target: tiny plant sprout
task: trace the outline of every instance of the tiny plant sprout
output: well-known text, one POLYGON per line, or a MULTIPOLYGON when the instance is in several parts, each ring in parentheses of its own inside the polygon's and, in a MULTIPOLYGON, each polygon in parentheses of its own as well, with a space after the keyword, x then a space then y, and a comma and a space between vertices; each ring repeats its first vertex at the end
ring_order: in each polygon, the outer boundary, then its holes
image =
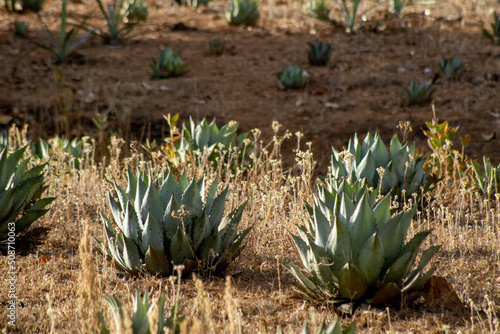
POLYGON ((218 56, 222 55, 223 51, 224 51, 225 43, 223 39, 219 39, 217 38, 209 41, 209 43, 210 53, 218 56))

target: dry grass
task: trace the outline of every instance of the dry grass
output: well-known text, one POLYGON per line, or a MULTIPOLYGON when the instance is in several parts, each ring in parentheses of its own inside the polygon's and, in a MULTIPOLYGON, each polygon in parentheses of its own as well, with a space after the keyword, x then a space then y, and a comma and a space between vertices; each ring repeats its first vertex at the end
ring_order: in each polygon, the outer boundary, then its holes
MULTIPOLYGON (((270 145, 264 146, 255 131, 254 167, 246 174, 229 170, 220 171, 231 192, 227 207, 228 211, 248 200, 241 228, 254 224, 245 249, 228 273, 233 277, 185 280, 177 284, 168 279, 144 275, 138 278, 131 278, 120 273, 92 248, 91 235, 103 239, 102 226, 97 213, 110 214, 106 197, 110 185, 105 179, 121 182, 125 164, 155 170, 165 168, 159 158, 157 165, 146 161, 136 152, 130 158, 119 160, 118 140, 113 155, 106 167, 93 161, 91 145, 86 147, 87 161, 83 170, 70 169, 57 155, 50 162, 49 195, 59 197, 48 213, 35 224, 29 236, 38 239, 39 245, 17 257, 19 270, 17 286, 19 290, 17 329, 7 327, 5 314, 0 315, 2 325, 8 332, 21 333, 49 332, 58 333, 88 332, 96 323, 97 312, 103 312, 109 326, 113 321, 104 298, 107 293, 121 300, 131 310, 131 293, 148 291, 153 301, 163 293, 167 294, 167 307, 180 300, 186 320, 182 331, 196 333, 273 333, 279 324, 287 334, 299 332, 305 319, 314 326, 324 319, 328 324, 336 317, 335 313, 321 305, 314 307, 307 302, 289 298, 295 292, 290 275, 280 267, 281 263, 298 263, 288 238, 289 232, 295 232, 295 224, 302 224, 306 216, 301 200, 309 200, 315 189, 312 175, 314 162, 309 150, 297 152, 296 165, 286 171, 282 165, 279 151, 281 143, 292 135, 279 131, 279 125, 274 124, 275 137, 270 145), (48 230, 43 234, 36 235, 42 227, 48 230)), ((487 201, 467 191, 464 183, 451 183, 453 187, 444 186, 451 179, 447 178, 440 185, 439 196, 418 213, 412 225, 410 236, 424 229, 434 229, 427 243, 443 245, 433 262, 438 266, 437 275, 444 277, 451 283, 466 307, 464 311, 449 310, 443 305, 405 305, 399 309, 361 309, 350 319, 343 319, 344 324, 353 321, 360 332, 491 332, 499 332, 500 297, 500 200, 487 201)), ((211 179, 214 174, 207 165, 189 170, 194 175, 206 174, 211 179)), ((3 292, 7 286, 3 278, 0 283, 3 292)), ((0 263, 5 267, 6 257, 1 256, 0 263)))

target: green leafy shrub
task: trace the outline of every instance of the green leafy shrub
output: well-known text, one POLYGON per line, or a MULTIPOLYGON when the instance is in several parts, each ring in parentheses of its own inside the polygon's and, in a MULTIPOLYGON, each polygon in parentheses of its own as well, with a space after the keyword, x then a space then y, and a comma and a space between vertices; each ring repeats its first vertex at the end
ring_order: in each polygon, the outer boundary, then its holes
POLYGON ((434 245, 424 251, 416 268, 412 269, 420 246, 431 231, 418 232, 409 242, 405 244, 406 235, 416 211, 416 207, 406 212, 392 212, 391 207, 391 198, 388 194, 377 202, 378 195, 377 191, 370 192, 362 182, 357 182, 351 186, 345 180, 338 185, 337 190, 332 187, 324 188, 320 186, 312 207, 305 204, 310 217, 305 226, 298 226, 299 236, 292 235, 293 243, 303 265, 303 270, 294 265, 284 265, 297 281, 296 286, 309 298, 340 304, 348 304, 347 310, 351 311, 357 303, 364 302, 371 304, 384 304, 392 300, 397 300, 401 295, 422 289, 435 268, 424 273, 424 268, 440 247, 434 245))
POLYGON ((29 37, 28 28, 28 24, 24 21, 18 21, 16 20, 13 24, 13 31, 16 36, 23 38, 27 38, 29 37))
POLYGON ((224 51, 225 43, 223 39, 213 39, 209 41, 209 45, 210 51, 211 53, 218 56, 222 55, 223 51, 224 51))
POLYGON ((474 189, 476 191, 490 199, 496 194, 500 192, 500 175, 499 177, 500 166, 494 167, 488 157, 483 156, 483 166, 474 161, 471 161, 471 165, 473 173, 472 178, 474 189))
POLYGON ((310 49, 309 49, 308 53, 309 63, 314 66, 323 66, 327 65, 331 55, 331 45, 326 42, 318 41, 315 43, 308 43, 310 49))
POLYGON ((231 6, 226 13, 226 20, 230 25, 235 26, 245 25, 246 26, 255 26, 259 20, 260 16, 258 5, 258 2, 254 0, 231 0, 231 6))
POLYGON ((296 65, 291 65, 283 67, 282 72, 278 76, 278 78, 283 85, 287 89, 303 89, 306 84, 306 78, 304 74, 304 70, 300 66, 296 65))
POLYGON ((458 81, 463 74, 465 62, 460 61, 460 56, 458 55, 450 59, 442 57, 439 64, 438 74, 449 77, 453 81, 458 81))
POLYGON ((483 36, 484 36, 492 41, 497 44, 500 44, 500 15, 497 15, 495 11, 493 14, 494 21, 491 25, 491 33, 487 31, 487 30, 483 28, 482 31, 483 36))
MULTIPOLYGON (((424 170, 424 165, 427 157, 422 156, 417 156, 415 150, 415 142, 410 146, 405 142, 400 142, 396 134, 392 137, 389 149, 386 146, 378 134, 374 136, 368 133, 362 143, 358 138, 356 133, 354 139, 349 141, 347 151, 342 153, 333 148, 331 168, 331 177, 337 182, 346 179, 352 182, 366 178, 367 186, 380 189, 380 193, 384 195, 390 193, 394 196, 398 195, 401 199, 408 198, 414 193, 418 193, 422 190, 427 191, 427 180, 428 172, 424 170)), ((333 182, 327 178, 326 182, 333 182)))
POLYGON ((188 181, 185 172, 177 183, 171 172, 166 176, 162 173, 155 180, 140 173, 137 178, 129 169, 126 190, 122 190, 116 184, 114 196, 109 195, 109 202, 118 230, 114 229, 107 216, 101 215, 107 237, 107 247, 99 242, 102 251, 120 269, 132 275, 145 270, 155 275, 168 276, 172 274, 174 265, 184 265, 184 276, 196 269, 203 274, 222 273, 240 253, 243 240, 250 231, 251 227, 238 234, 236 230, 242 216, 246 203, 242 205, 227 216, 223 218, 226 197, 228 193, 227 187, 216 197, 218 182, 217 178, 207 191, 205 179, 188 181))
POLYGON ((422 105, 430 102, 433 92, 434 94, 434 89, 432 89, 432 83, 423 82, 417 85, 412 81, 410 82, 409 88, 403 86, 403 99, 402 103, 411 106, 418 105, 422 105))
MULTIPOLYGON (((180 325, 184 320, 184 316, 180 314, 180 302, 170 308, 168 318, 165 314, 165 296, 163 293, 156 303, 157 315, 152 316, 152 313, 155 312, 155 304, 150 304, 148 292, 146 292, 142 298, 137 291, 132 297, 133 305, 133 313, 129 315, 121 301, 112 296, 108 295, 106 299, 113 314, 113 318, 115 322, 115 328, 120 329, 124 329, 131 325, 132 334, 158 334, 165 333, 164 328, 171 330, 167 333, 180 333, 180 325), (157 328, 157 333, 151 333, 151 328, 157 328)), ((103 315, 99 314, 99 321, 101 325, 101 334, 108 334, 112 332, 106 326, 103 315)))
POLYGON ((29 163, 29 159, 21 160, 28 146, 26 146, 9 155, 6 147, 0 152, 0 249, 6 248, 6 243, 8 238, 18 234, 26 229, 36 220, 49 210, 45 208, 56 198, 40 198, 46 188, 44 181, 44 174, 45 164, 36 166, 29 170, 26 170, 29 163))
POLYGON ((168 48, 160 49, 159 47, 158 52, 159 59, 157 62, 153 57, 151 67, 153 74, 153 78, 159 79, 182 76, 185 72, 187 65, 183 63, 181 53, 174 53, 172 49, 168 48))
POLYGON ((34 44, 48 51, 54 55, 57 63, 65 63, 70 55, 76 51, 76 49, 86 42, 90 37, 90 32, 79 37, 78 33, 83 27, 84 23, 78 25, 74 25, 72 29, 68 32, 67 29, 68 22, 67 21, 67 0, 62 0, 61 20, 61 24, 58 38, 52 34, 45 23, 41 22, 43 35, 44 34, 50 42, 49 46, 33 41, 34 44))

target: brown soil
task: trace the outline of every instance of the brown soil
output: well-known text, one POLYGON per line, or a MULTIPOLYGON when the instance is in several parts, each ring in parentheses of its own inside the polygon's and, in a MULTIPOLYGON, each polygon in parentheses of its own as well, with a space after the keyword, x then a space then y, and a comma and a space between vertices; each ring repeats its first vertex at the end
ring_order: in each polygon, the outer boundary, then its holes
MULTIPOLYGON (((29 41, 14 37, 7 29, 11 21, 25 19, 31 24, 31 39, 46 42, 39 29, 34 15, 17 15, 2 13, 0 43, 3 47, 0 53, 3 65, 0 69, 0 112, 13 117, 10 123, 29 123, 34 136, 58 133, 68 136, 97 135, 98 131, 92 121, 97 112, 108 117, 104 135, 115 133, 128 139, 149 137, 161 141, 165 134, 166 123, 161 116, 169 113, 180 113, 181 120, 206 118, 215 118, 220 125, 235 119, 243 131, 260 128, 268 139, 272 133, 271 122, 276 120, 293 133, 300 130, 304 135, 304 142, 310 141, 321 171, 326 171, 332 147, 341 148, 354 133, 379 132, 386 141, 395 133, 399 121, 410 121, 414 130, 409 139, 416 140, 420 148, 426 149, 425 139, 421 130, 433 116, 431 104, 412 107, 401 107, 402 87, 412 80, 417 82, 434 79, 441 56, 452 57, 458 54, 466 62, 464 75, 458 83, 441 77, 436 81, 434 97, 436 117, 460 128, 459 138, 469 134, 471 140, 465 152, 475 159, 487 154, 496 163, 500 163, 498 87, 500 49, 481 36, 481 20, 466 11, 468 7, 438 6, 434 17, 426 17, 421 12, 410 13, 401 21, 393 19, 383 20, 383 13, 377 12, 373 17, 381 20, 369 22, 355 34, 347 34, 341 30, 302 15, 297 4, 263 6, 261 26, 251 29, 229 27, 224 19, 225 4, 216 2, 204 11, 164 4, 150 12, 150 18, 136 30, 141 36, 129 39, 117 47, 106 46, 96 37, 86 44, 77 58, 62 66, 56 66, 47 52, 34 46, 29 41), (160 45, 181 52, 189 71, 182 77, 163 80, 152 80, 149 66, 160 45), (283 91, 279 87, 276 75, 284 65, 297 64, 305 68, 311 77, 305 90, 283 91), (321 39, 332 44, 333 55, 328 67, 313 67, 308 64, 306 43, 321 39), (221 37, 227 42, 224 54, 219 57, 209 54, 208 40, 221 37), (189 29, 178 31, 173 27, 180 21, 189 29)), ((49 3, 43 15, 53 30, 58 28, 59 3, 49 3)), ((94 5, 86 3, 70 4, 70 15, 82 18, 94 5)), ((103 24, 98 11, 91 14, 95 24, 103 24)), ((284 150, 289 153, 296 146, 293 140, 284 150)))

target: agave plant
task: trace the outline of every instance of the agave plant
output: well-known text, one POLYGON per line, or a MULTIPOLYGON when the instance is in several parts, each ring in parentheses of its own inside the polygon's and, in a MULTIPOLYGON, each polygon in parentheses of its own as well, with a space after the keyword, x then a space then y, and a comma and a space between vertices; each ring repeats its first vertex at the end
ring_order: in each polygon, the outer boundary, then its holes
POLYGON ((174 53, 172 49, 168 48, 159 48, 158 51, 159 60, 152 59, 151 67, 153 74, 153 78, 158 79, 168 78, 173 77, 177 77, 185 73, 186 66, 188 65, 183 63, 181 53, 174 53))
POLYGON ((282 72, 277 76, 280 81, 286 89, 303 89, 306 84, 306 76, 304 75, 304 71, 300 66, 296 65, 290 65, 282 68, 282 72))
POLYGON ((231 0, 231 7, 227 10, 226 15, 226 20, 229 25, 236 26, 244 25, 245 26, 255 26, 259 20, 260 16, 258 5, 258 2, 254 0, 231 0))
MULTIPOLYGON (((108 295, 106 299, 111 309, 115 323, 115 328, 120 329, 125 329, 130 325, 133 334, 160 334, 164 333, 164 327, 170 330, 169 333, 180 334, 180 325, 185 318, 180 313, 180 302, 169 310, 169 316, 165 318, 165 296, 163 293, 156 303, 158 317, 153 317, 149 315, 155 311, 155 304, 150 305, 148 293, 145 293, 143 299, 137 291, 132 297, 133 305, 133 311, 130 316, 126 311, 122 302, 112 296, 108 295), (156 328, 157 332, 151 332, 151 328, 156 328), (127 320, 131 320, 131 324, 127 323, 127 320)), ((108 334, 112 332, 107 327, 102 314, 99 314, 99 321, 101 325, 101 334, 108 334)))
POLYGON ((32 223, 48 211, 46 208, 55 198, 54 197, 39 199, 46 188, 44 181, 44 174, 45 164, 39 165, 27 171, 29 159, 21 160, 28 146, 26 146, 9 155, 6 147, 0 152, 0 248, 4 248, 7 240, 29 227, 32 223))
POLYGON ((129 22, 135 22, 146 21, 146 20, 148 16, 148 8, 146 3, 140 0, 134 0, 127 8, 127 15, 126 17, 129 22))
POLYGON ((318 41, 315 43, 308 43, 310 49, 308 52, 309 63, 314 66, 323 66, 327 65, 331 55, 331 45, 326 42, 318 41))
POLYGON ((374 136, 368 133, 362 143, 358 138, 356 133, 354 139, 349 141, 347 151, 342 154, 333 148, 331 171, 332 178, 338 181, 346 178, 354 181, 366 178, 368 186, 375 188, 379 187, 380 193, 385 195, 390 192, 394 195, 401 195, 402 199, 407 198, 414 193, 427 190, 427 182, 428 171, 424 170, 425 156, 416 156, 414 143, 410 146, 405 142, 400 142, 396 134, 392 137, 389 150, 386 146, 378 134, 374 136))
POLYGON ((439 68, 438 73, 441 75, 447 76, 453 81, 458 81, 462 75, 464 70, 465 63, 462 61, 460 61, 460 56, 458 55, 452 58, 446 58, 442 57, 439 64, 439 68))
POLYGON ((61 24, 58 38, 49 30, 47 25, 41 21, 40 22, 42 32, 46 36, 50 43, 49 46, 35 41, 31 41, 36 45, 48 51, 55 56, 56 62, 63 63, 67 61, 70 55, 90 38, 92 31, 88 31, 88 32, 79 36, 78 33, 85 25, 85 21, 78 25, 74 25, 71 30, 67 31, 68 20, 67 9, 67 0, 62 0, 61 19, 61 24))
POLYGON ((330 22, 330 13, 331 9, 328 5, 325 0, 310 0, 307 7, 307 10, 310 15, 319 20, 322 21, 330 22))
POLYGON ((391 198, 388 194, 377 202, 378 191, 371 192, 359 181, 352 186, 343 180, 336 189, 332 187, 324 188, 320 186, 312 207, 306 204, 309 215, 308 227, 298 226, 299 236, 292 235, 293 244, 300 257, 304 271, 294 265, 284 265, 297 281, 297 286, 306 297, 350 306, 350 312, 360 301, 372 304, 384 304, 404 294, 422 289, 435 268, 424 273, 424 268, 440 247, 432 246, 424 251, 416 268, 412 269, 420 246, 430 231, 424 231, 416 234, 409 242, 405 244, 408 229, 417 208, 404 212, 391 212, 391 198))
POLYGON ((249 133, 247 132, 237 136, 238 122, 231 122, 226 124, 219 129, 214 120, 209 123, 204 119, 197 124, 190 116, 189 125, 189 129, 183 124, 180 140, 175 142, 175 155, 179 157, 181 164, 190 161, 199 162, 203 157, 207 157, 208 161, 215 163, 222 157, 226 160, 230 158, 232 152, 236 150, 238 157, 237 164, 242 165, 245 158, 250 154, 251 146, 247 143, 246 139, 249 133))
POLYGON ((500 13, 498 16, 495 11, 493 14, 494 21, 491 25, 492 31, 491 33, 487 31, 487 30, 483 28, 482 31, 483 36, 489 39, 495 43, 500 45, 500 13))
POLYGON ((123 190, 115 184, 117 200, 109 194, 109 202, 118 231, 114 229, 110 221, 105 215, 101 215, 107 237, 107 248, 99 242, 101 249, 108 259, 112 259, 118 268, 134 276, 143 269, 153 274, 167 276, 172 274, 174 265, 184 265, 183 275, 197 269, 202 273, 222 273, 240 253, 243 240, 252 228, 250 227, 238 234, 236 230, 241 218, 246 202, 234 210, 229 216, 223 217, 226 197, 228 193, 227 187, 216 197, 218 178, 213 182, 207 192, 204 178, 189 182, 184 172, 178 183, 170 171, 166 177, 162 172, 155 180, 142 174, 135 175, 128 169, 127 189, 123 190))
POLYGON ((402 104, 405 104, 409 106, 418 105, 422 105, 428 103, 431 99, 432 95, 435 91, 432 87, 432 83, 423 82, 417 85, 412 81, 410 81, 409 88, 403 86, 403 97, 402 104))
POLYGON ((69 154, 71 158, 68 160, 73 160, 75 168, 79 169, 82 161, 83 153, 84 139, 77 140, 76 138, 70 141, 66 139, 57 136, 48 140, 48 141, 41 139, 33 145, 32 149, 35 156, 36 157, 42 160, 47 160, 56 152, 65 152, 69 154))
POLYGON ((219 39, 217 38, 209 41, 209 45, 210 51, 211 53, 218 56, 222 55, 223 51, 224 51, 225 43, 223 39, 219 39))
POLYGON ((499 177, 500 166, 494 167, 488 157, 483 156, 483 166, 474 161, 471 161, 471 165, 473 173, 472 176, 472 180, 474 184, 475 190, 486 196, 487 198, 491 198, 495 194, 499 193, 500 187, 500 175, 499 177))

